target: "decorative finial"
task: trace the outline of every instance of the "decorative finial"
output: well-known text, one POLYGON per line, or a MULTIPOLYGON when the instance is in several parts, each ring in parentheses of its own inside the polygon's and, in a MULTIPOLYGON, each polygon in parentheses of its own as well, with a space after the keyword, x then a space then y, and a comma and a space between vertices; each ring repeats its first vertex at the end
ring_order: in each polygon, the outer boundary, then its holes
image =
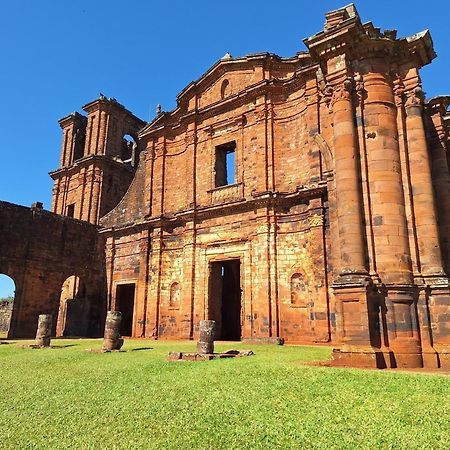
POLYGON ((106 100, 106 96, 104 94, 100 92, 99 97, 100 100, 106 100))
POLYGON ((226 52, 224 56, 220 59, 223 60, 227 60, 232 59, 232 55, 228 52, 226 52))
POLYGON ((159 104, 157 104, 156 109, 156 113, 157 115, 161 114, 162 110, 161 109, 161 105, 159 104))

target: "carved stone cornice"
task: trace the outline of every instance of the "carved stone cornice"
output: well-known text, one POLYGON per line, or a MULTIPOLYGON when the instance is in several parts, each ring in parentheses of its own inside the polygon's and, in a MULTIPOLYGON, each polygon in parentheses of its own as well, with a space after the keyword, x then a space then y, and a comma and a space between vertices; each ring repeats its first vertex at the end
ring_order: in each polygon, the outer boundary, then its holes
POLYGON ((81 169, 89 167, 93 165, 103 168, 108 165, 117 167, 126 170, 127 172, 134 173, 136 170, 136 168, 130 165, 112 157, 105 155, 99 155, 91 154, 80 159, 76 161, 72 164, 58 169, 54 171, 49 172, 50 177, 55 180, 63 176, 70 176, 79 173, 81 169))

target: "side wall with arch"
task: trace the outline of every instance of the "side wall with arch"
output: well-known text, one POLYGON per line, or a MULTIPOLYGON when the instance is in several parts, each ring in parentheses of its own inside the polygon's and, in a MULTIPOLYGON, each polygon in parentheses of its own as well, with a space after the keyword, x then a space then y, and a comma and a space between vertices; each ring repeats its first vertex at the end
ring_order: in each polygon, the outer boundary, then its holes
POLYGON ((65 280, 73 274, 81 278, 86 286, 86 293, 89 303, 89 316, 87 328, 87 336, 100 336, 105 313, 105 280, 103 270, 103 257, 104 247, 95 225, 54 214, 37 207, 30 208, 0 201, 0 272, 12 278, 16 286, 16 293, 8 338, 34 338, 39 314, 52 314, 55 334, 62 286, 65 280))

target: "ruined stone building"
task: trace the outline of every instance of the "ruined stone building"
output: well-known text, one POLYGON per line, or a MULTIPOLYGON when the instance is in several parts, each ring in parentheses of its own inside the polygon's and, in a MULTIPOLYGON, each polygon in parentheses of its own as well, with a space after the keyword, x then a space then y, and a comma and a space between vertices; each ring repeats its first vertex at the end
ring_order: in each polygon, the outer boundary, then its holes
POLYGON ((376 367, 450 367, 450 250, 449 97, 424 98, 419 71, 436 57, 429 31, 400 39, 394 30, 381 31, 370 22, 363 24, 353 5, 328 13, 323 30, 304 41, 307 49, 287 58, 265 52, 236 58, 228 54, 177 95, 177 107, 146 124, 114 100, 102 96, 83 107, 86 115, 74 113, 60 120, 63 136, 60 168, 50 173, 54 181, 52 213, 3 203, 0 207, 1 244, 0 271, 12 275, 18 288, 10 336, 33 335, 38 313, 51 312, 58 317, 55 330, 60 335, 99 334, 107 309, 122 311, 124 336, 170 339, 193 339, 199 319, 216 319, 219 340, 283 337, 287 343, 332 343, 336 364, 358 364, 376 367), (31 228, 25 243, 20 226, 31 228))

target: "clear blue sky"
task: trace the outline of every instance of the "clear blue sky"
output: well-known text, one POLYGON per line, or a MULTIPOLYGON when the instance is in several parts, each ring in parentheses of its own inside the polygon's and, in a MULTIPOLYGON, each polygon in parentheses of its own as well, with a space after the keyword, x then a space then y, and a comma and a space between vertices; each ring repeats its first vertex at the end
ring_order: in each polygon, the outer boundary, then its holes
MULTIPOLYGON (((115 98, 145 121, 153 117, 156 104, 160 103, 165 111, 175 107, 175 97, 189 82, 196 79, 228 51, 234 56, 266 51, 288 57, 305 48, 301 40, 321 30, 324 22, 324 13, 345 5, 346 1, 327 1, 295 0, 280 2, 261 0, 196 1, 176 0, 128 0, 13 0, 2 2, 0 22, 0 51, 2 63, 0 74, 0 136, 0 199, 29 206, 34 201, 42 201, 47 210, 50 206, 52 184, 47 172, 57 168, 61 141, 61 132, 57 120, 97 97, 100 92, 115 98)), ((438 58, 421 72, 427 96, 450 93, 450 49, 448 35, 448 19, 450 15, 450 1, 446 0, 372 0, 355 2, 363 21, 371 21, 381 29, 398 29, 400 36, 410 35, 428 28, 431 32, 438 58)), ((0 297, 4 291, 0 280, 0 297)))

